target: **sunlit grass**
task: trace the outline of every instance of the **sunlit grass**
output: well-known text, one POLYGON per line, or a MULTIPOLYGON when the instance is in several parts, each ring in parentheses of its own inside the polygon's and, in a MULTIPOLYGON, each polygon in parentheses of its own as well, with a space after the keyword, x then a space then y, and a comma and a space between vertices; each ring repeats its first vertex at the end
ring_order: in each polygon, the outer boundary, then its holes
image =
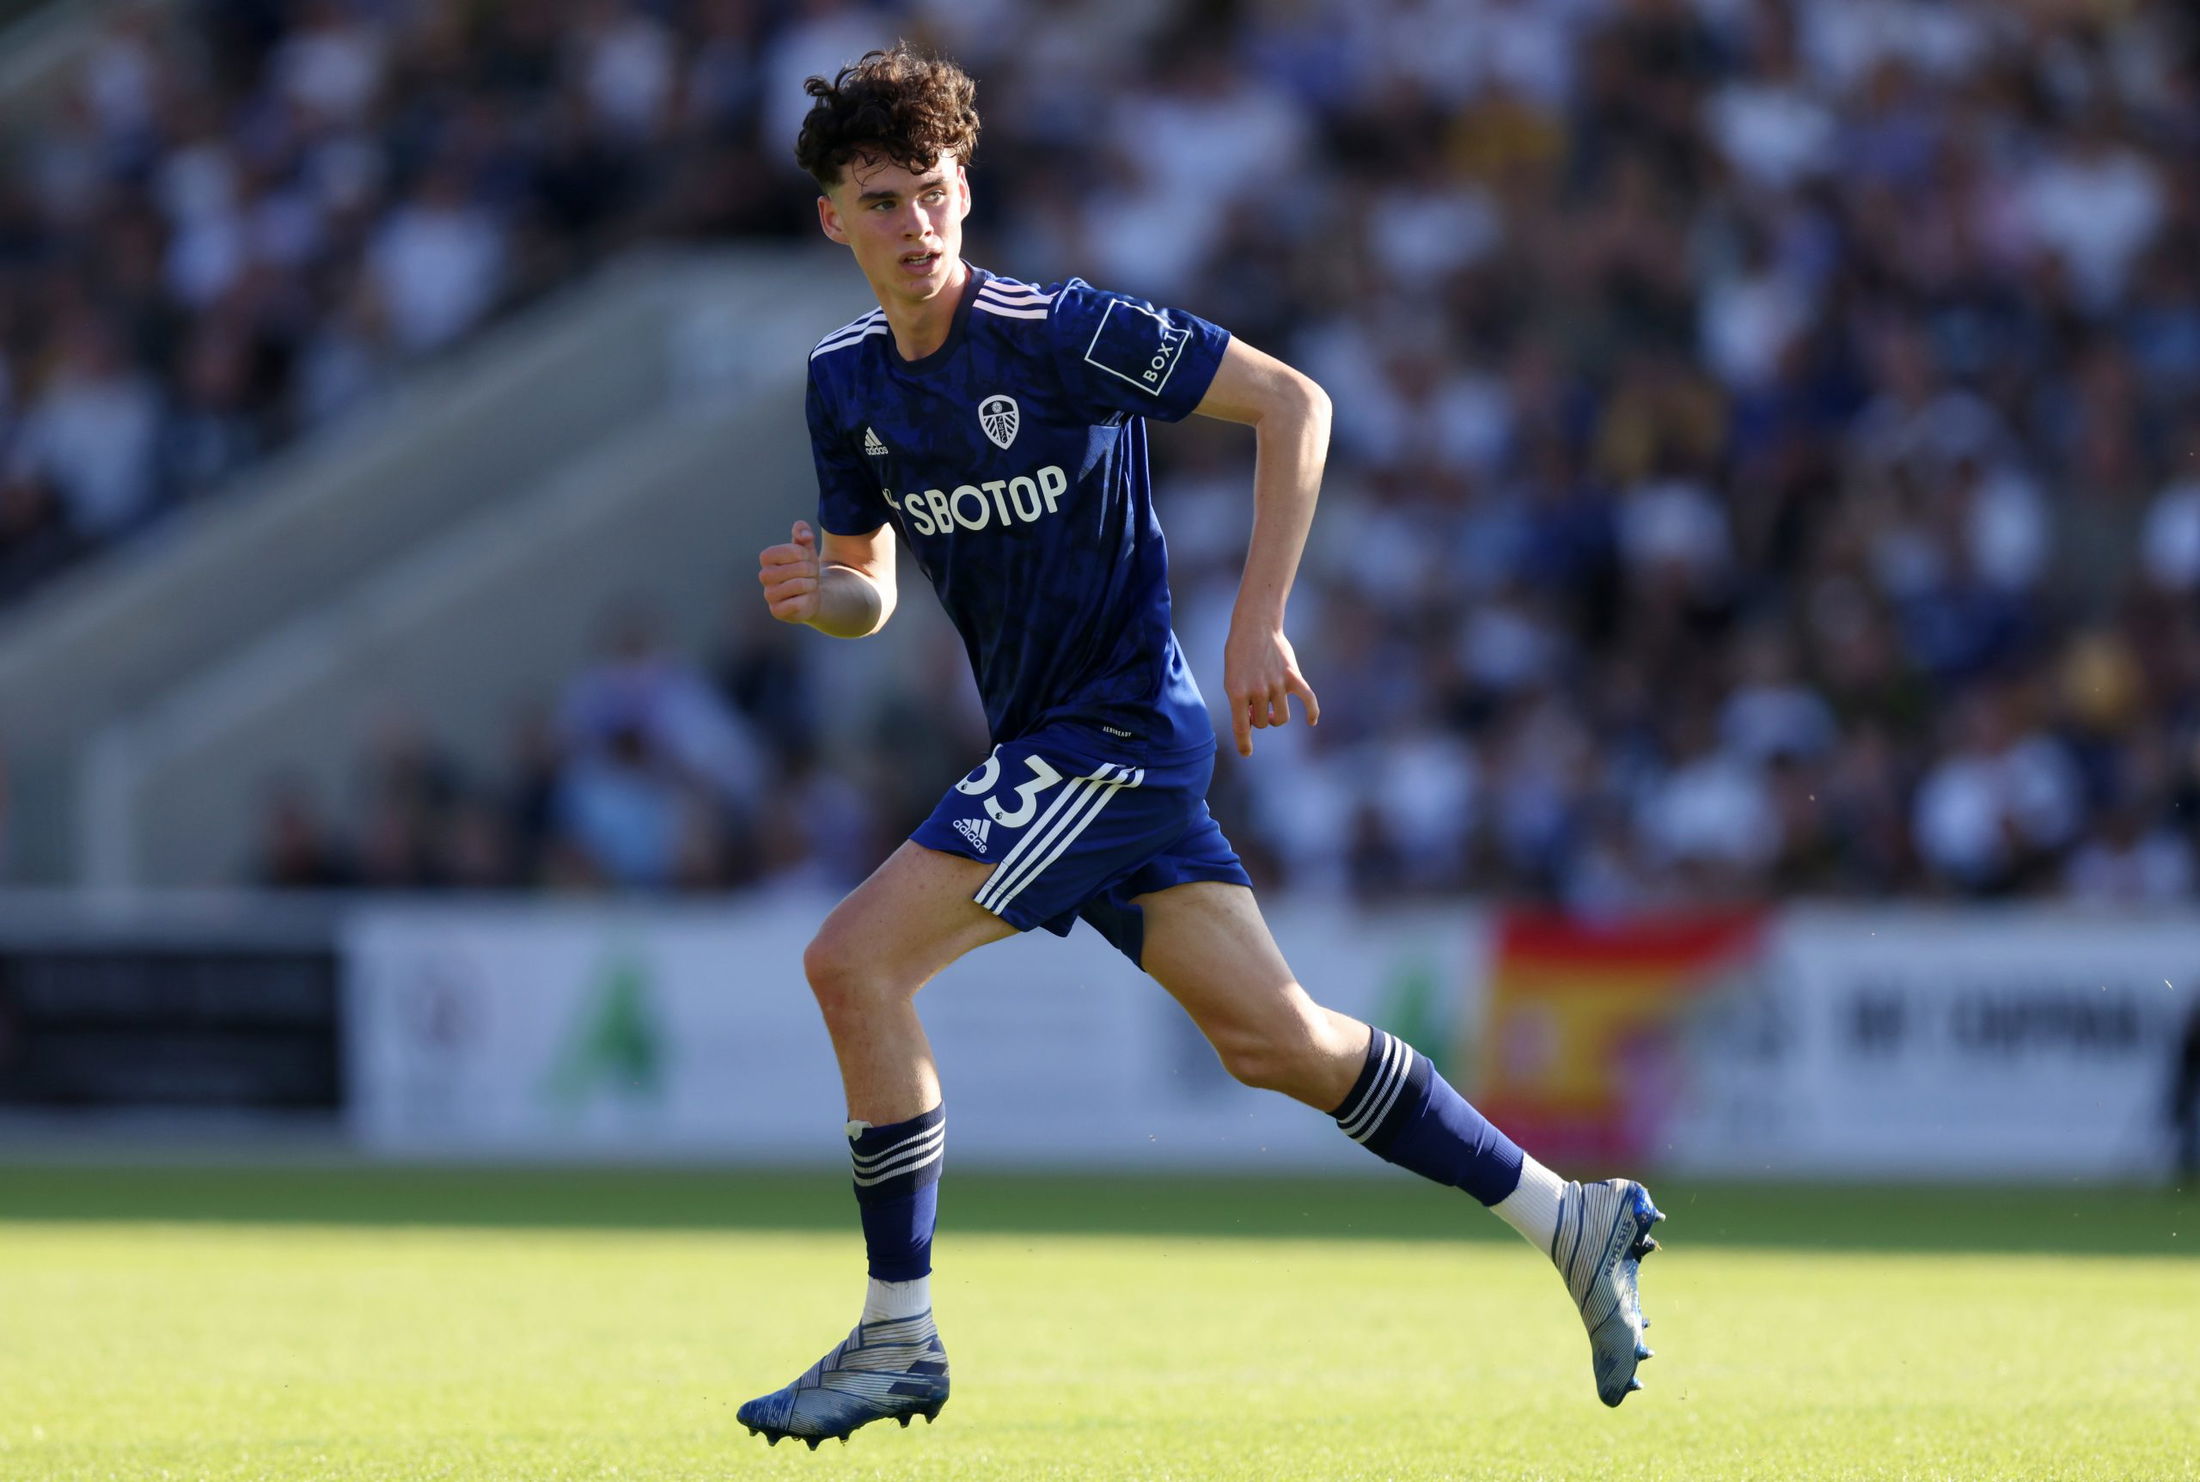
MULTIPOLYGON (((1584 1339, 1550 1270, 1520 1242, 1198 1233, 1079 1234, 999 1228, 943 1234, 936 1294, 956 1391, 938 1426, 862 1431, 848 1447, 766 1449, 732 1421, 739 1400, 787 1380, 846 1330, 861 1290, 856 1237, 840 1230, 593 1228, 582 1197, 570 1228, 29 1218, 0 1223, 0 1478, 306 1478, 1252 1478, 2143 1478, 2200 1476, 2200 1263, 2175 1255, 2056 1255, 1693 1243, 1682 1198, 1645 1283, 1658 1358, 1644 1369, 1650 1388, 1613 1413, 1594 1400, 1584 1339)), ((1390 1190, 1348 1183, 1330 1195, 1381 1212, 1390 1190)), ((1436 1216, 1488 1224, 1476 1211, 1439 1201, 1436 1216)), ((1126 1183, 1119 1201, 1137 1202, 1156 1186, 1126 1183)))

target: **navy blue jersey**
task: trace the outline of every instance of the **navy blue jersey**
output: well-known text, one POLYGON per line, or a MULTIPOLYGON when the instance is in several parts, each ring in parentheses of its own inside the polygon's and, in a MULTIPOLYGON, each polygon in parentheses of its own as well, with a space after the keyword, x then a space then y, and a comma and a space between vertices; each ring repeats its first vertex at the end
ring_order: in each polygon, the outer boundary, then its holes
POLYGON ((1062 723, 1091 727, 1132 757, 1213 746, 1213 728, 1171 628, 1164 541, 1152 507, 1144 418, 1180 420, 1202 400, 1229 342, 1226 331, 1193 316, 1094 288, 1077 277, 1042 289, 973 268, 945 343, 916 362, 901 357, 881 310, 828 335, 810 356, 807 413, 820 489, 818 522, 832 534, 865 535, 889 523, 934 587, 966 645, 996 743, 1062 723))

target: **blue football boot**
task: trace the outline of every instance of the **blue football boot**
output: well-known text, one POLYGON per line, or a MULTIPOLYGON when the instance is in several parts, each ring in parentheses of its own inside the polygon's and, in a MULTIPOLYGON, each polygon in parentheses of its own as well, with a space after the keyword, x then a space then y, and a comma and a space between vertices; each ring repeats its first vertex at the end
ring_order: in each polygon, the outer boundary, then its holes
POLYGON ((1594 1378, 1601 1401, 1616 1408, 1627 1394, 1642 1388, 1636 1365, 1654 1355, 1641 1336, 1648 1323, 1640 1311, 1639 1264, 1659 1243, 1648 1233, 1654 1224, 1664 1219, 1641 1184, 1616 1179, 1592 1184, 1569 1183, 1562 1193, 1557 1227, 1550 1252, 1578 1308, 1591 1340, 1594 1378))
POLYGON ((741 1405, 736 1417, 753 1434, 764 1434, 772 1445, 789 1436, 805 1440, 813 1452, 825 1438, 845 1440, 859 1427, 882 1419, 898 1419, 905 1429, 917 1414, 933 1421, 950 1395, 947 1358, 930 1310, 915 1317, 864 1322, 791 1385, 741 1405))

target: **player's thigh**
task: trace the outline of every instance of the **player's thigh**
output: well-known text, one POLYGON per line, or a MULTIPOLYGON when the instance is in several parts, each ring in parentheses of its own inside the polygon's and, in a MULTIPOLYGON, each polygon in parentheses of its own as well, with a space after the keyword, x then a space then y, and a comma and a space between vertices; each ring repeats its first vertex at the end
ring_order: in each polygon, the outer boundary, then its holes
POLYGON ((1016 929, 971 899, 994 866, 905 842, 828 915, 804 959, 812 984, 820 990, 914 992, 937 973, 973 949, 1014 934, 1016 929))
POLYGON ((1327 1018, 1297 981, 1272 936, 1249 887, 1201 880, 1133 898, 1145 918, 1141 967, 1174 997, 1212 1041, 1226 1035, 1290 1033, 1319 1024, 1327 1018))

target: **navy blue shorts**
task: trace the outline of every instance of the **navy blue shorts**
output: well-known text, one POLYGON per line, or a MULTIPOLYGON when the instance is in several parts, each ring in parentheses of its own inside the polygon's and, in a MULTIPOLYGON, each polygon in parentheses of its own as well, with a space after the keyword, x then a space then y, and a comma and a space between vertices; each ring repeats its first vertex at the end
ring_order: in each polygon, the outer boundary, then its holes
POLYGON ((1142 955, 1143 917, 1132 898, 1195 880, 1251 885, 1250 878, 1208 811, 1205 796, 1214 763, 1211 748, 1132 766, 1103 760, 1082 729, 1061 725, 1001 744, 944 798, 911 838, 921 846, 998 865, 972 898, 1020 931, 1040 927, 1064 937, 1081 916, 1136 963, 1142 955))

